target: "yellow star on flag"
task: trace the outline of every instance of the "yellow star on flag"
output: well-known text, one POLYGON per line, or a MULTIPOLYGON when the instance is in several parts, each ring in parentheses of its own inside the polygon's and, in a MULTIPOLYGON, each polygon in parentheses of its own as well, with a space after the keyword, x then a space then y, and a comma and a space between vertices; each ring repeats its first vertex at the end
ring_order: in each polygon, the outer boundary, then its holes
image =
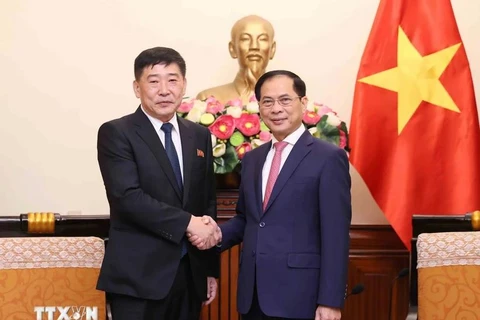
POLYGON ((410 41, 401 27, 399 27, 398 38, 397 67, 363 78, 357 81, 397 92, 398 94, 398 135, 402 131, 423 100, 437 106, 456 112, 461 112, 439 79, 459 48, 461 43, 456 44, 426 56, 422 57, 410 41))

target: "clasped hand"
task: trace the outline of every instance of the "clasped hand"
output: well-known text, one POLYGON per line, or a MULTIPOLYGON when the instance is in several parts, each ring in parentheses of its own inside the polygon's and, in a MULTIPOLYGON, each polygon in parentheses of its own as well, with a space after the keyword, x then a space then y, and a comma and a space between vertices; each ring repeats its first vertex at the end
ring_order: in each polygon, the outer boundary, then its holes
POLYGON ((203 215, 205 216, 199 217, 193 216, 187 229, 186 233, 188 238, 190 242, 200 250, 204 250, 209 249, 221 242, 222 234, 220 229, 215 221, 209 216, 203 215))

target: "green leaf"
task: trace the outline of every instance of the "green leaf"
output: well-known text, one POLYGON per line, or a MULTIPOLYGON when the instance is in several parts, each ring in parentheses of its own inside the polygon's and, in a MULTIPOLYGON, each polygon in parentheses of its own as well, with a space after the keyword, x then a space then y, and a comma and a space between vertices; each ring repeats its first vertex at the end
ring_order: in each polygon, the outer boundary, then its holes
POLYGON ((341 126, 340 124, 340 129, 345 133, 346 139, 346 147, 345 145, 344 149, 349 152, 350 150, 349 140, 350 140, 349 136, 348 129, 345 122, 342 121, 341 126))
POLYGON ((327 120, 328 116, 324 115, 318 123, 317 126, 317 132, 319 139, 321 139, 334 144, 338 146, 339 144, 340 139, 340 135, 339 128, 332 126, 327 123, 327 120))
POLYGON ((327 125, 327 121, 326 123, 328 116, 326 114, 322 116, 320 120, 317 124, 317 128, 318 126, 323 127, 327 125))
POLYGON ((340 135, 339 130, 338 128, 327 124, 326 127, 322 128, 322 132, 327 136, 338 136, 340 135))
POLYGON ((228 172, 232 172, 234 169, 238 164, 240 162, 237 155, 234 147, 230 145, 229 147, 228 145, 225 154, 220 158, 215 158, 215 160, 214 160, 217 164, 217 166, 215 170, 215 173, 219 174, 223 174, 228 172))
POLYGON ((345 122, 342 121, 340 125, 340 129, 348 135, 348 129, 345 122))
POLYGON ((220 167, 222 166, 217 166, 215 169, 215 173, 218 174, 223 174, 227 173, 226 168, 224 166, 220 167))
POLYGON ((320 134, 320 139, 321 139, 328 142, 332 143, 338 146, 339 145, 340 137, 338 136, 329 136, 322 134, 320 134))
POLYGON ((225 160, 223 159, 223 155, 222 157, 214 158, 214 163, 221 167, 225 165, 225 160))

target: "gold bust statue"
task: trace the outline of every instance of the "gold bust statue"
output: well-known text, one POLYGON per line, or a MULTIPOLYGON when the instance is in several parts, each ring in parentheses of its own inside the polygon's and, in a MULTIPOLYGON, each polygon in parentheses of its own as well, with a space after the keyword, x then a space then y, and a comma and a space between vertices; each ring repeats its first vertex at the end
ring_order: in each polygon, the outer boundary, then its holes
POLYGON ((221 102, 224 103, 232 99, 241 98, 244 104, 248 103, 249 98, 254 94, 254 86, 259 77, 265 73, 269 60, 273 59, 276 49, 276 43, 274 40, 274 29, 270 22, 256 15, 249 15, 237 21, 232 28, 231 33, 231 40, 228 45, 229 51, 232 58, 238 60, 239 66, 239 70, 233 82, 227 84, 204 90, 197 95, 197 99, 205 99, 212 95, 221 102))

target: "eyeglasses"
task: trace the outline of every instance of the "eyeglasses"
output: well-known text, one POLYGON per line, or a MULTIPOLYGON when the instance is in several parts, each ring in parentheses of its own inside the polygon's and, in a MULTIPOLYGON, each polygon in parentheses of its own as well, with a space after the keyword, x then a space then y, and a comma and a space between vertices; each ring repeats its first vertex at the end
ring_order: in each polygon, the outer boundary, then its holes
POLYGON ((290 106, 293 103, 294 99, 301 98, 303 98, 299 96, 293 97, 287 96, 285 96, 278 99, 275 99, 267 98, 260 101, 260 107, 268 109, 273 107, 276 101, 278 101, 279 105, 280 105, 284 107, 290 106))

